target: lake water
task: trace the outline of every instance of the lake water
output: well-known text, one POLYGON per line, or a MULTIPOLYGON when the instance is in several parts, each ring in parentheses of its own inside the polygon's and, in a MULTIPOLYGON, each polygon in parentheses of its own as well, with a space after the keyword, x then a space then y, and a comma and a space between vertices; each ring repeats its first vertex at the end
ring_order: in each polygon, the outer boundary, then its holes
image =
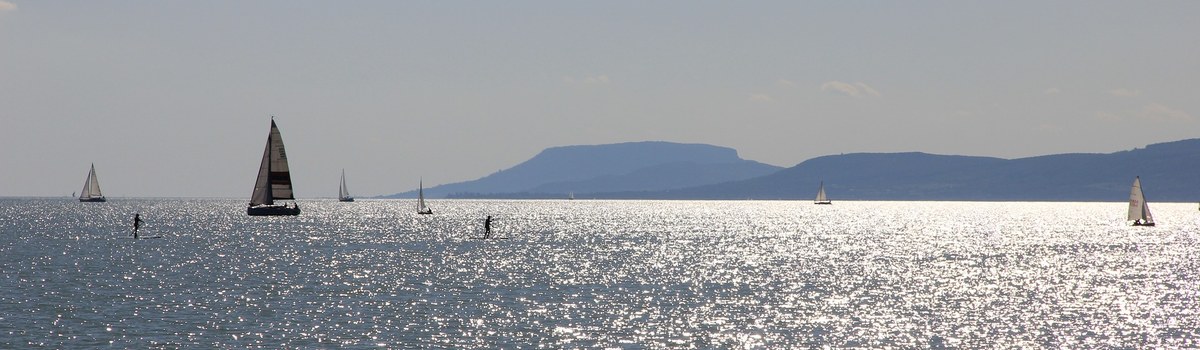
POLYGON ((79 203, 71 199, 0 199, 0 348, 328 348, 332 347, 567 348, 796 348, 819 347, 911 348, 1048 347, 1200 348, 1200 214, 1195 203, 1150 203, 1159 227, 1129 227, 1124 220, 1126 203, 837 202, 829 207, 802 201, 430 201, 434 216, 416 216, 414 201, 303 201, 300 217, 247 217, 242 199, 113 199, 106 203, 79 203), (141 235, 163 237, 137 241, 127 238, 135 211, 146 221, 141 235), (506 240, 478 240, 486 214, 495 216, 495 231, 506 240))

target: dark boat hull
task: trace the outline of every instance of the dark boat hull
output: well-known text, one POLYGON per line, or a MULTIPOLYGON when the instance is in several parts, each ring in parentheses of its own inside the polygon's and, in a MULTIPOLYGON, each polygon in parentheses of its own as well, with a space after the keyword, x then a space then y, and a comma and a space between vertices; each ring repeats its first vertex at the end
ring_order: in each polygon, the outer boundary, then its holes
POLYGON ((247 208, 247 215, 254 216, 293 216, 301 214, 298 206, 272 205, 267 206, 253 206, 247 208))
POLYGON ((97 197, 95 198, 80 198, 79 201, 82 202, 106 202, 106 198, 102 197, 97 197))
POLYGON ((340 198, 339 201, 342 202, 353 202, 356 201, 352 198, 340 198))
POLYGON ((428 209, 424 211, 418 211, 418 214, 426 215, 431 214, 433 214, 433 211, 430 209, 428 209))

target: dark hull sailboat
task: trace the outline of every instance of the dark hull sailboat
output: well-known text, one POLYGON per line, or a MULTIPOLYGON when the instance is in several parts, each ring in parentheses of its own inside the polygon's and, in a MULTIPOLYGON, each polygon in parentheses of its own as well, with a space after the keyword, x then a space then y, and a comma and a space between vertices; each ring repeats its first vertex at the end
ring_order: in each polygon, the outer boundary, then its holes
POLYGON ((106 198, 101 191, 96 174, 94 164, 92 164, 89 173, 82 191, 78 198, 79 202, 106 202, 106 198))
POLYGON ((247 215, 252 216, 294 216, 300 214, 300 209, 297 203, 291 206, 283 205, 272 205, 252 206, 247 208, 247 215))
POLYGON ((432 209, 427 207, 424 200, 423 191, 423 179, 419 183, 419 189, 418 198, 417 213, 422 215, 426 215, 433 214, 432 209))
POLYGON ((354 202, 354 198, 350 195, 345 181, 345 173, 343 168, 342 172, 340 185, 339 190, 339 196, 338 198, 340 202, 354 202))
POLYGON ((272 119, 270 131, 255 186, 247 211, 247 215, 254 216, 292 216, 301 214, 298 204, 276 204, 275 200, 290 200, 294 201, 294 197, 287 159, 281 135, 274 121, 272 119))

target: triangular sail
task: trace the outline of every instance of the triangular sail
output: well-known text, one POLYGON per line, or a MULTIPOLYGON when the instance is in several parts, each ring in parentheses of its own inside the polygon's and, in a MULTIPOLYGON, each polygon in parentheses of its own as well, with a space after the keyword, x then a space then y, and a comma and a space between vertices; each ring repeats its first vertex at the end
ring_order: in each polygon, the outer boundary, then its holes
POLYGON ((96 175, 94 164, 92 164, 83 189, 80 193, 79 199, 86 199, 103 197, 98 181, 98 177, 96 175))
POLYGON ((427 210, 423 195, 423 181, 422 179, 419 183, 418 202, 418 212, 423 212, 427 210))
POLYGON ((342 170, 341 181, 339 191, 339 199, 346 199, 351 198, 346 184, 345 178, 345 174, 344 169, 342 170))
POLYGON ((825 189, 824 189, 823 180, 820 184, 816 198, 814 200, 814 204, 831 204, 826 195, 825 189))
POLYGON ((1127 220, 1141 220, 1146 223, 1153 223, 1153 219, 1148 207, 1148 205, 1145 201, 1145 197, 1140 184, 1140 178, 1136 176, 1131 189, 1127 220))
POLYGON ((294 198, 287 159, 281 135, 274 121, 272 119, 271 127, 251 201, 250 205, 268 205, 273 204, 274 200, 294 200, 294 198))

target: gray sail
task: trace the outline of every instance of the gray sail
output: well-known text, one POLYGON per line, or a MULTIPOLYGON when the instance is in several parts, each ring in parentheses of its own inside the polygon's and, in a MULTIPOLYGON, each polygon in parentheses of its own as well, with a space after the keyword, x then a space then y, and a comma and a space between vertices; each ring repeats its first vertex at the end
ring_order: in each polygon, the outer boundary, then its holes
POLYGON ((423 192, 423 178, 419 183, 419 187, 417 209, 417 214, 432 214, 432 210, 426 206, 424 199, 423 192))
POLYGON ((823 180, 820 184, 818 192, 816 198, 814 199, 814 203, 819 204, 829 204, 832 202, 828 200, 823 184, 823 180))
POLYGON ((268 205, 273 204, 275 200, 294 200, 294 197, 286 153, 280 132, 272 119, 269 136, 263 156, 250 205, 268 205))
POLYGON ((83 188, 78 198, 82 201, 84 200, 99 199, 104 198, 98 182, 98 178, 96 174, 94 164, 92 164, 83 188))
POLYGON ((345 201, 352 200, 352 198, 349 193, 346 183, 345 178, 345 173, 343 168, 342 172, 339 191, 339 200, 345 201))

